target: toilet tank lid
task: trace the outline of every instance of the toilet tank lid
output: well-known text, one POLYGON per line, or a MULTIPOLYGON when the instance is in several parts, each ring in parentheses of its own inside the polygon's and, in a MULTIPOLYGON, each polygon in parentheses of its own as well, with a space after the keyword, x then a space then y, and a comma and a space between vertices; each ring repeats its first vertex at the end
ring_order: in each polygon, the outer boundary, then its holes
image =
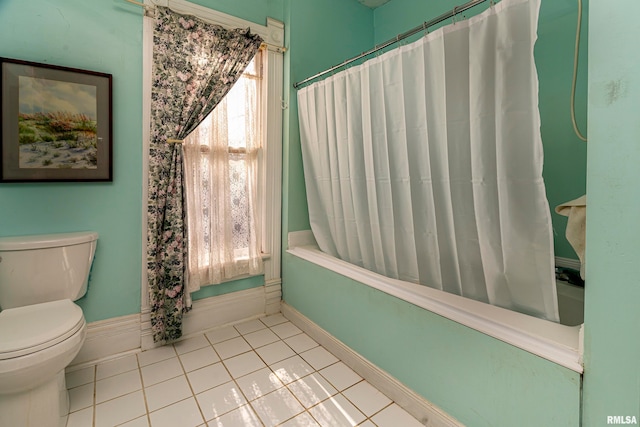
POLYGON ((0 251, 16 251, 23 250, 40 249, 80 244, 97 240, 98 236, 98 232, 90 232, 85 232, 59 233, 53 234, 20 236, 0 237, 0 251))

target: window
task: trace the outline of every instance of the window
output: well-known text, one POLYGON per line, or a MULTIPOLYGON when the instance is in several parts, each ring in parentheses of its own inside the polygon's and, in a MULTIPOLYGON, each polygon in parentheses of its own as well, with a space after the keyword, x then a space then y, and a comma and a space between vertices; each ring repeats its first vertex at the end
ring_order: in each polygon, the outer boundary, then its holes
POLYGON ((189 249, 188 270, 188 288, 192 291, 206 285, 219 283, 243 275, 254 275, 262 272, 261 218, 263 213, 259 195, 261 191, 258 176, 262 168, 260 163, 263 144, 262 119, 262 54, 260 50, 236 84, 205 120, 184 140, 186 204, 189 249))
MULTIPOLYGON (((282 109, 287 105, 283 100, 283 56, 284 24, 267 16, 266 25, 261 25, 234 17, 184 0, 171 0, 172 9, 180 13, 189 14, 228 29, 243 28, 250 28, 251 32, 259 34, 269 47, 259 53, 262 76, 260 94, 262 145, 259 162, 262 169, 259 176, 260 192, 259 197, 261 221, 259 226, 263 252, 264 294, 264 313, 274 314, 280 311, 281 289, 281 204, 282 178, 282 128, 283 118, 282 109)), ((153 21, 152 14, 146 14, 143 23, 143 150, 148 151, 150 138, 150 120, 152 83, 153 21)), ((142 270, 141 300, 142 324, 142 349, 153 348, 151 324, 149 314, 151 310, 146 269, 142 270)), ((214 328, 209 312, 194 305, 191 315, 198 316, 202 313, 203 324, 214 328)), ((144 205, 141 213, 142 229, 141 239, 147 240, 147 206, 144 205)), ((143 155, 143 176, 147 177, 149 169, 148 157, 143 155)), ((140 254, 143 265, 147 262, 147 252, 144 244, 140 254)), ((143 201, 148 199, 148 185, 143 185, 143 201)), ((188 292, 193 292, 194 281, 190 280, 188 292)))

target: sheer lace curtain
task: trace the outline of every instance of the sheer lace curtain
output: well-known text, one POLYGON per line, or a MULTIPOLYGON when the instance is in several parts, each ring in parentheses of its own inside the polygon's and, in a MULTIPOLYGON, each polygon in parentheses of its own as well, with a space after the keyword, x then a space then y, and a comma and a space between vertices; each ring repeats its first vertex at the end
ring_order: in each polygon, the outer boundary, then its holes
POLYGON ((203 286, 220 283, 226 280, 243 275, 254 275, 262 272, 262 266, 259 223, 257 219, 257 193, 258 157, 260 148, 259 119, 257 112, 258 80, 250 77, 243 77, 196 130, 185 139, 184 144, 186 204, 188 240, 187 292, 195 292, 203 286))

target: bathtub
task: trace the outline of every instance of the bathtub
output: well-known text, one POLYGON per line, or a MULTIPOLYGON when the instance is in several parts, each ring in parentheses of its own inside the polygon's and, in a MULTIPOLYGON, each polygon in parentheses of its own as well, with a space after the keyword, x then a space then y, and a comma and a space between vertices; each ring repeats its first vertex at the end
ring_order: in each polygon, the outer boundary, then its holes
POLYGON ((558 305, 560 317, 560 323, 564 325, 571 326, 582 325, 584 318, 584 288, 580 286, 574 285, 564 281, 557 280, 556 284, 558 300, 558 305))
POLYGON ((579 373, 583 373, 582 356, 582 317, 583 289, 565 282, 559 282, 557 286, 561 323, 552 322, 416 284, 389 278, 343 261, 320 251, 311 232, 307 230, 289 233, 287 253, 322 267, 398 298, 525 350, 579 373))

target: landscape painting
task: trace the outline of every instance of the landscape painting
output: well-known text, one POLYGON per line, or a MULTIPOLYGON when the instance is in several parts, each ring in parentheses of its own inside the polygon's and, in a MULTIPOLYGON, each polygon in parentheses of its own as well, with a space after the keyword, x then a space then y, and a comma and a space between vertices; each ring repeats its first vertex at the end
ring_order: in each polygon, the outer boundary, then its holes
POLYGON ((97 168, 97 118, 96 87, 82 84, 44 79, 25 76, 19 76, 19 110, 18 121, 19 131, 19 168, 97 168))
POLYGON ((48 64, 43 64, 13 59, 0 58, 1 82, 0 89, 1 99, 0 146, 0 182, 57 181, 112 181, 112 75, 103 73, 48 64))

